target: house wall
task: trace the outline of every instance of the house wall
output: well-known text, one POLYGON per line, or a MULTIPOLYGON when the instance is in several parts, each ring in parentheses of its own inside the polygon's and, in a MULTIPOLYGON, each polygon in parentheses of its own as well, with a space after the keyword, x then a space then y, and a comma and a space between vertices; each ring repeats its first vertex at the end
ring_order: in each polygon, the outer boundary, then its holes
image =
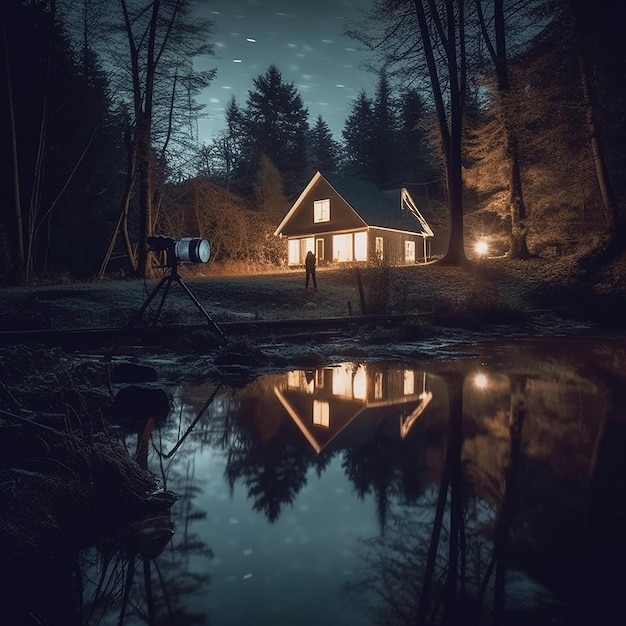
MULTIPOLYGON (((405 242, 410 241, 414 243, 415 249, 415 263, 424 263, 424 242, 422 237, 405 233, 392 231, 381 229, 371 228, 368 246, 368 257, 372 262, 377 261, 376 246, 376 237, 383 237, 383 257, 382 261, 391 265, 405 265, 405 242)), ((427 239, 427 246, 430 244, 427 239)))
MULTIPOLYGON (((406 233, 390 231, 382 229, 371 228, 367 234, 367 260, 372 263, 379 262, 376 252, 376 237, 383 237, 383 262, 392 265, 403 265, 412 264, 405 262, 405 248, 407 240, 413 242, 415 249, 415 264, 424 263, 424 241, 422 237, 406 233)), ((337 233, 323 233, 313 237, 293 238, 292 241, 305 242, 294 247, 299 250, 299 257, 294 259, 290 254, 289 265, 300 265, 304 263, 304 258, 308 249, 314 250, 320 266, 328 263, 355 260, 338 257, 338 253, 332 240, 337 233), (323 248, 323 257, 319 254, 323 248)), ((430 242, 427 238, 427 257, 430 261, 430 242)), ((354 237, 355 231, 349 234, 354 237)))

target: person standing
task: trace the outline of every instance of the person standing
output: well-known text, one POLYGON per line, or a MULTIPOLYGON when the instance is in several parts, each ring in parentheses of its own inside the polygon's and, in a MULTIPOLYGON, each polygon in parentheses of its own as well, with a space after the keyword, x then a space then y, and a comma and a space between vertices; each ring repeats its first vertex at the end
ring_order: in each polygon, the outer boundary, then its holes
POLYGON ((308 290, 309 284, 309 280, 312 280, 313 287, 315 291, 317 291, 316 272, 316 259, 314 254, 310 249, 306 256, 305 262, 306 278, 305 285, 308 290))

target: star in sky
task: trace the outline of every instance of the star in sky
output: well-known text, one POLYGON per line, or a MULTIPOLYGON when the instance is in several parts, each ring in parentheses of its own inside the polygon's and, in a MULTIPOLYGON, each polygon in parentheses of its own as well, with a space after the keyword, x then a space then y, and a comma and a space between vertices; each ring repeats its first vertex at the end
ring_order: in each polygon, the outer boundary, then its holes
POLYGON ((367 56, 358 43, 346 37, 343 32, 346 21, 357 18, 361 10, 369 8, 371 0, 253 0, 214 0, 203 5, 205 14, 213 21, 215 28, 215 56, 203 59, 197 66, 201 69, 217 67, 217 75, 202 95, 201 101, 206 103, 205 118, 199 124, 200 140, 206 143, 225 126, 225 108, 233 94, 240 106, 245 106, 249 90, 253 89, 253 79, 264 73, 272 63, 278 67, 285 82, 295 84, 309 113, 309 123, 313 125, 318 115, 322 116, 336 139, 340 139, 344 123, 350 112, 352 101, 362 89, 372 96, 377 77, 367 72, 361 67, 367 56))

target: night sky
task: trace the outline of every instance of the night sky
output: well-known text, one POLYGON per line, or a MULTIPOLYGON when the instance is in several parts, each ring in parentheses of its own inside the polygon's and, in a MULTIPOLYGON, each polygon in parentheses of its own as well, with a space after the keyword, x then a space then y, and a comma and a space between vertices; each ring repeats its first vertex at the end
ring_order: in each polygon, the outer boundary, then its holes
POLYGON ((217 67, 217 75, 200 99, 207 104, 205 111, 207 118, 199 122, 200 141, 209 142, 214 133, 224 128, 224 109, 233 94, 241 107, 245 105, 249 92, 253 87, 253 79, 264 73, 272 62, 279 68, 284 82, 293 83, 298 90, 309 113, 309 123, 313 125, 318 115, 322 115, 336 139, 340 139, 344 123, 350 111, 352 99, 362 90, 373 96, 377 77, 358 67, 367 58, 358 43, 343 36, 345 21, 356 18, 362 10, 370 7, 371 0, 212 0, 204 3, 204 10, 215 25, 215 56, 203 58, 198 68, 217 67))

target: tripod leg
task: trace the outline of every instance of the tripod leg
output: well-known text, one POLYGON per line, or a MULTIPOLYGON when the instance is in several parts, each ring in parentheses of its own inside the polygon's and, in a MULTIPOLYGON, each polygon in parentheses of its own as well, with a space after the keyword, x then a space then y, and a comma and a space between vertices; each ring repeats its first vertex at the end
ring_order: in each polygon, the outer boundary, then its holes
POLYGON ((226 338, 224 334, 200 303, 192 293, 187 286, 177 274, 175 278, 178 283, 184 290, 192 301, 203 315, 209 324, 213 326, 222 338, 226 338))
POLYGON ((144 312, 154 298, 165 283, 165 282, 169 280, 169 276, 164 276, 155 288, 151 292, 146 300, 141 307, 136 313, 132 315, 129 321, 129 326, 133 326, 141 321, 144 312))
POLYGON ((159 317, 165 301, 168 292, 172 282, 172 275, 165 276, 167 283, 163 292, 161 300, 159 304, 153 324, 154 327, 158 321, 159 317))

